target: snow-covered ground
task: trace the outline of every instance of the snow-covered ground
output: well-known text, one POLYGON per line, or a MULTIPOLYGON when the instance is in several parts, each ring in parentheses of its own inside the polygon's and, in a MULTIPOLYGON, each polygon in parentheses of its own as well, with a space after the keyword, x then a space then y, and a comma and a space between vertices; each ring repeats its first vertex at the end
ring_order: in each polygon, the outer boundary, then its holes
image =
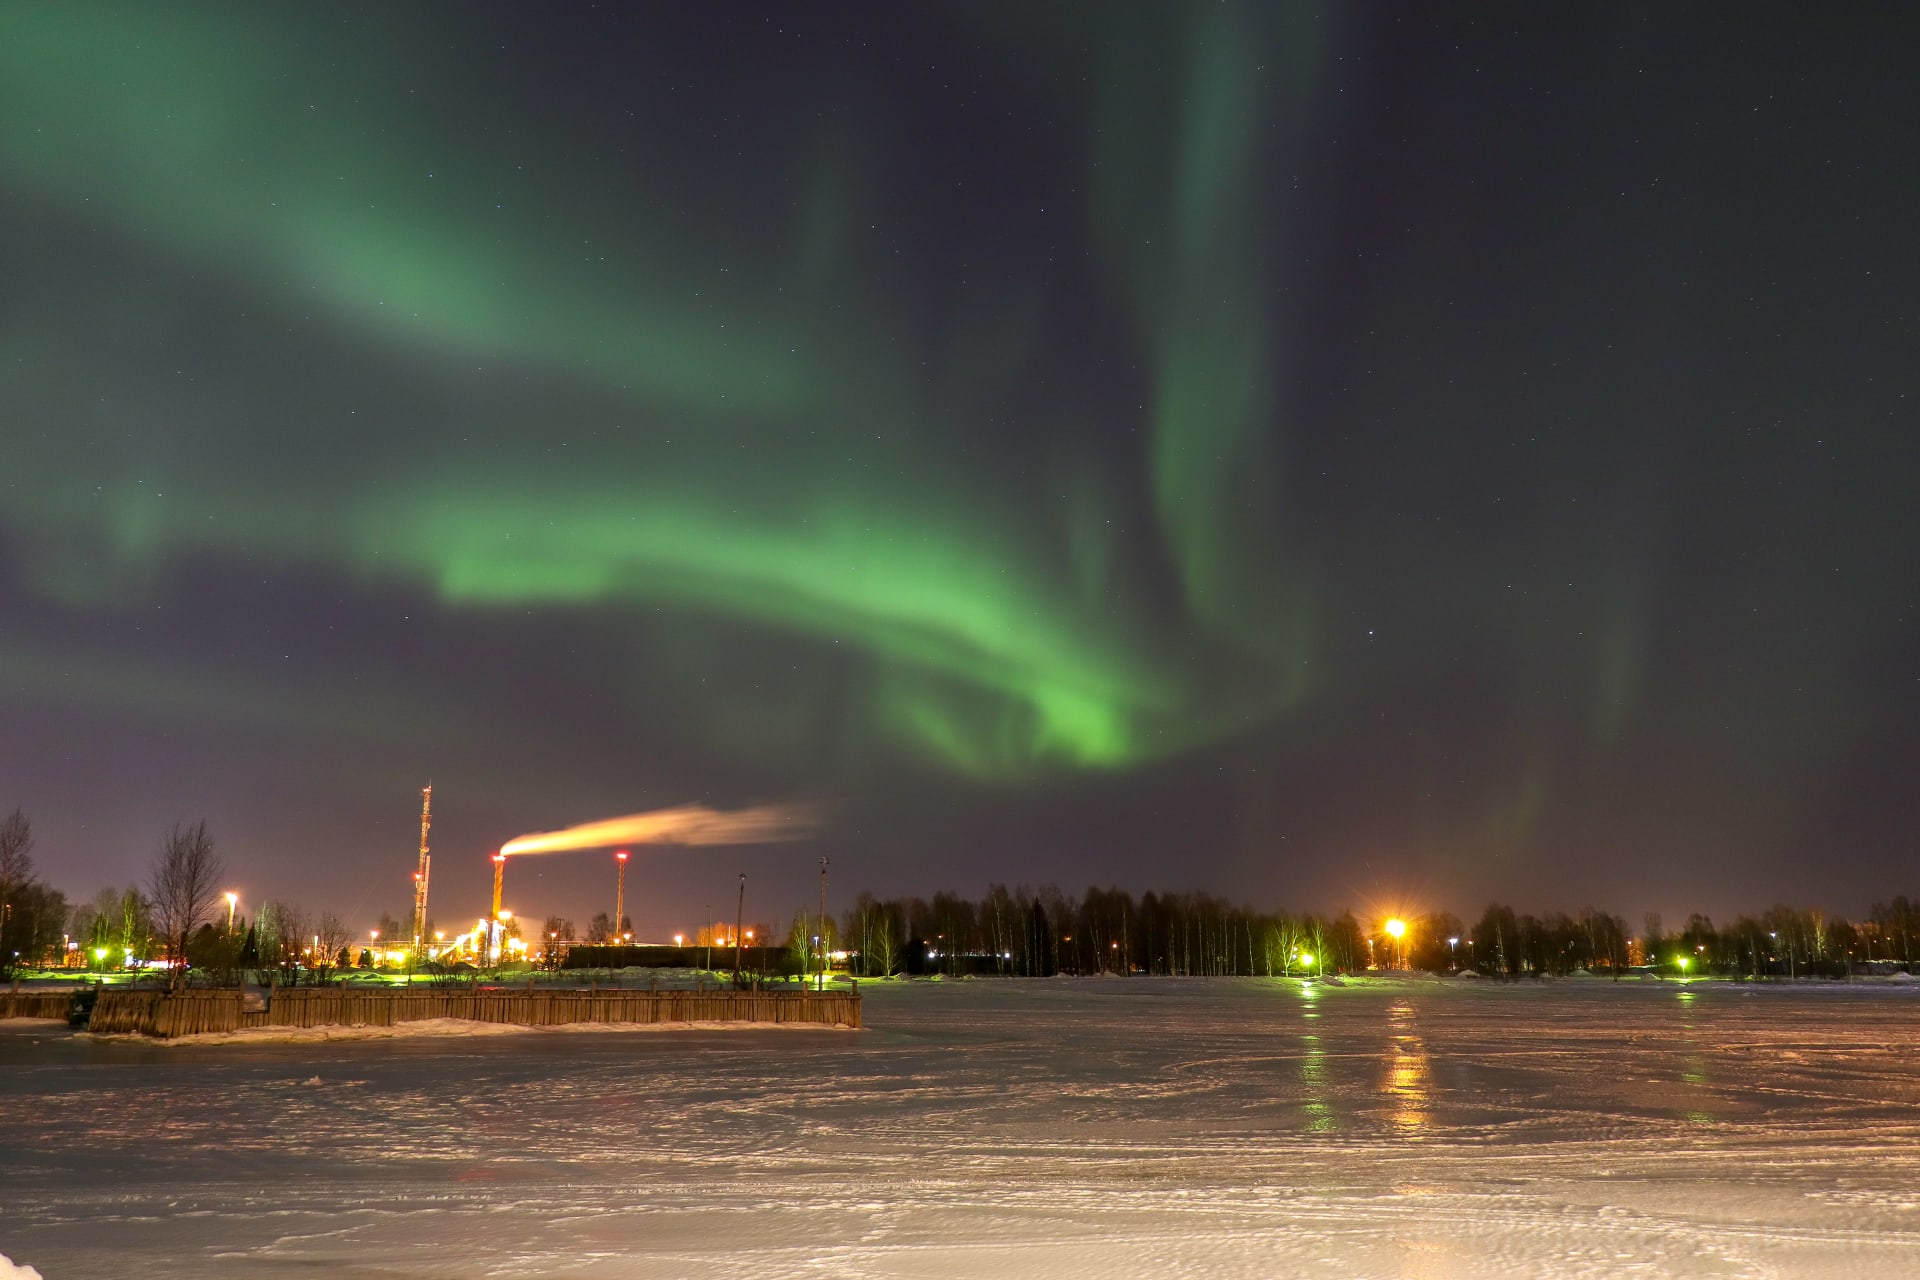
POLYGON ((167 1046, 74 1037, 46 1022, 0 1025, 0 1252, 54 1280, 96 1276, 1097 1277, 1870 1277, 1920 1274, 1920 990, 1887 984, 1800 988, 1575 981, 1529 987, 1433 980, 1310 988, 1275 981, 1064 980, 866 986, 868 1030, 785 1029, 582 1034, 563 1031, 167 1046))

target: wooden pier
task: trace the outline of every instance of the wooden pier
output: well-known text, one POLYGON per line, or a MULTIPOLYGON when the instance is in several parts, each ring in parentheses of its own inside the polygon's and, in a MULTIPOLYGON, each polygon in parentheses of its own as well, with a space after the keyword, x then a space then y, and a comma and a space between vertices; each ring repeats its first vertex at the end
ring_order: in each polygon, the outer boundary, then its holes
POLYGON ((66 1019, 71 999, 71 992, 63 991, 0 991, 0 1018, 66 1019))
MULTIPOLYGON (((552 1027, 581 1024, 640 1025, 703 1023, 742 1023, 860 1028, 861 998, 857 992, 769 992, 718 990, 524 989, 485 987, 458 989, 368 989, 319 987, 272 990, 261 1007, 251 1008, 240 990, 134 991, 103 989, 96 1000, 88 1029, 98 1033, 138 1033, 162 1038, 256 1028, 384 1027, 433 1019, 454 1019, 532 1027, 552 1027)), ((60 994, 57 1009, 15 1016, 66 1017, 67 995, 60 994)))

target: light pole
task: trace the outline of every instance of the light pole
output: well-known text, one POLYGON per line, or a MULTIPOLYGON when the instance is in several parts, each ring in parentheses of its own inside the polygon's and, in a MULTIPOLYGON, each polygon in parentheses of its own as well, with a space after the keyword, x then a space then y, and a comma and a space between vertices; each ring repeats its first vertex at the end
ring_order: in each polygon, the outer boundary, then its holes
POLYGON ((710 902, 704 906, 706 920, 705 929, 707 936, 705 969, 712 971, 711 957, 714 928, 714 921, 712 908, 710 902))
POLYGON ((818 948, 819 952, 819 989, 824 992, 827 964, 826 950, 827 942, 825 909, 829 858, 823 855, 820 862, 820 895, 818 948))
POLYGON ((1457 971, 1457 945, 1460 939, 1456 936, 1452 936, 1448 938, 1450 957, 1450 970, 1457 971))
POLYGON ((1393 918, 1386 921, 1384 925, 1384 931, 1394 940, 1395 948, 1400 952, 1397 960, 1390 960, 1391 967, 1398 969, 1404 967, 1405 949, 1402 943, 1407 927, 1403 920, 1393 918))
POLYGON ((226 931, 229 935, 233 932, 235 913, 237 902, 237 892, 226 892, 225 897, 229 911, 226 931))
POLYGON ((744 920, 744 892, 747 879, 745 873, 739 873, 739 893, 737 907, 737 919, 735 939, 736 956, 735 961, 735 978, 736 986, 740 984, 742 972, 743 944, 742 928, 744 920))

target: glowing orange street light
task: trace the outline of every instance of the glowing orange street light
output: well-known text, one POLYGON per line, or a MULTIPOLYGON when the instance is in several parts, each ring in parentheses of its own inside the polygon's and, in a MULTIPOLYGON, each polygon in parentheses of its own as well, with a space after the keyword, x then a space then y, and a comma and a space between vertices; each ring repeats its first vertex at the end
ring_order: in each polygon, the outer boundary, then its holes
POLYGON ((228 892, 224 895, 227 902, 229 913, 226 932, 232 933, 234 925, 235 910, 237 903, 237 892, 228 892))
POLYGON ((1383 929, 1393 940, 1397 956, 1390 955, 1391 968, 1405 968, 1405 950, 1403 940, 1407 932, 1407 924, 1399 918, 1390 918, 1384 922, 1383 929))

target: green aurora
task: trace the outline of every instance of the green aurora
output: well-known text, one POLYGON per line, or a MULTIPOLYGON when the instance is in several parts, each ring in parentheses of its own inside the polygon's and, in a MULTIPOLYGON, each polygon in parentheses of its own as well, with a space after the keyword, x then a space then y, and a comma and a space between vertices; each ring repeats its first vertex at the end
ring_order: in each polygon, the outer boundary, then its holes
MULTIPOLYGON (((457 609, 657 603, 856 647, 872 657, 872 719, 889 733, 972 775, 1015 775, 1047 762, 1114 769, 1187 749, 1292 707, 1310 691, 1314 637, 1311 574, 1271 558, 1265 352, 1274 342, 1238 261, 1255 235, 1252 46, 1202 27, 1171 99, 1200 88, 1164 155, 1111 159, 1136 191, 1164 164, 1180 176, 1149 205, 1115 191, 1135 233, 1164 229, 1165 251, 1109 264, 1135 323, 1147 383, 1137 453, 1169 593, 1129 592, 1113 515, 1137 508, 1125 460, 1047 459, 1026 484, 1012 487, 955 452, 969 419, 913 366, 957 359, 973 406, 1009 395, 1047 354, 1040 326, 1006 335, 1002 316, 1021 311, 1019 270, 985 271, 952 329, 906 345, 908 280, 867 282, 836 212, 854 197, 810 180, 811 158, 831 148, 798 136, 776 186, 804 193, 764 220, 744 255, 707 230, 723 201, 672 211, 593 189, 577 171, 520 159, 543 151, 495 119, 439 130, 416 109, 418 52, 230 7, 194 14, 139 5, 18 9, 0 51, 0 159, 9 185, 196 280, 213 280, 259 326, 344 330, 451 391, 418 419, 395 405, 370 407, 379 429, 270 457, 274 393, 206 397, 141 422, 148 443, 94 469, 74 456, 88 427, 70 418, 15 461, 25 482, 7 517, 30 548, 26 569, 40 588, 66 600, 128 603, 179 557, 249 555, 425 585, 457 609), (594 387, 593 393, 538 402, 477 462, 455 418, 489 379, 594 387)), ((43 370, 38 396, 56 421, 91 374, 51 329, 11 329, 14 359, 43 370)), ((130 293, 119 302, 120 336, 160 359, 166 304, 130 293)), ((643 128, 635 137, 635 186, 683 180, 643 128)), ((1087 411, 1062 399, 1050 411, 1070 420, 1087 411)))

